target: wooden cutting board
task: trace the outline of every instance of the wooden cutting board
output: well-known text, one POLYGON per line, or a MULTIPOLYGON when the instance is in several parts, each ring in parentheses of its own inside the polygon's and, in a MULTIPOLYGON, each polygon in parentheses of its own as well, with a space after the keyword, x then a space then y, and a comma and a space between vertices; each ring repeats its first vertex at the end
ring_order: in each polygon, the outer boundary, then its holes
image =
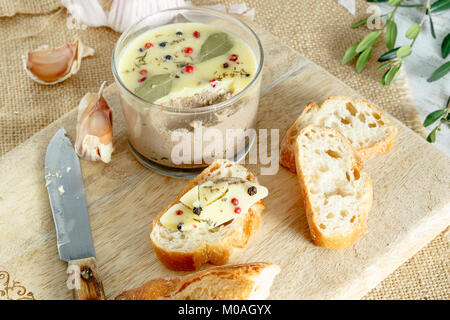
MULTIPOLYGON (((399 130, 398 138, 392 150, 365 163, 365 169, 373 179, 374 200, 368 223, 369 233, 352 247, 336 251, 316 247, 311 241, 296 176, 282 167, 275 176, 259 176, 260 182, 269 188, 262 226, 247 248, 233 256, 231 263, 266 261, 278 264, 282 270, 273 284, 270 299, 333 299, 360 298, 448 226, 450 222, 450 159, 399 122, 393 119, 399 130)), ((151 222, 158 212, 184 188, 186 180, 164 177, 146 169, 138 163, 128 151, 121 112, 117 106, 112 106, 115 117, 115 150, 110 164, 81 161, 87 201, 98 262, 107 296, 111 299, 124 290, 138 286, 151 278, 184 274, 166 269, 156 258, 149 239, 151 222)), ((60 127, 65 127, 74 142, 77 110, 73 110, 0 159, 0 298, 72 299, 72 292, 65 286, 67 264, 59 260, 56 244, 56 235, 44 179, 44 156, 49 140, 60 127)), ((332 95, 348 95, 359 98, 357 93, 324 70, 283 44, 271 35, 255 27, 264 44, 266 59, 259 113, 258 128, 280 128, 280 138, 309 101, 320 102, 332 95)), ((249 166, 256 174, 260 172, 258 166, 249 166)))

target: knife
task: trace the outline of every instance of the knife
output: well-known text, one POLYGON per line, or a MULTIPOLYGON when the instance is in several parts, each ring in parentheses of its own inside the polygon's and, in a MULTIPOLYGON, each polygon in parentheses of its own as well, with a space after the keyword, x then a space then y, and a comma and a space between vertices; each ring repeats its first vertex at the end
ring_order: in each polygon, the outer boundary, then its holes
POLYGON ((68 287, 72 289, 76 300, 104 300, 105 296, 103 286, 97 268, 95 251, 93 243, 83 184, 79 159, 66 133, 65 129, 61 128, 55 133, 48 146, 45 158, 45 179, 56 229, 58 250, 60 259, 69 263, 68 273, 70 269, 74 273, 69 276, 68 287))

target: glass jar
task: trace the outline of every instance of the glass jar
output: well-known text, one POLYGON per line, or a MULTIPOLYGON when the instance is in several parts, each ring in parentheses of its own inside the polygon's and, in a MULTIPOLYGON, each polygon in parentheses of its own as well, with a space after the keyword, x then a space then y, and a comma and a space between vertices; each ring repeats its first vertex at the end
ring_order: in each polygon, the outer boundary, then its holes
POLYGON ((115 46, 112 57, 112 68, 119 94, 126 127, 128 141, 131 151, 141 164, 161 174, 176 177, 192 177, 217 158, 226 158, 239 162, 249 151, 256 137, 253 130, 256 125, 263 61, 263 49, 257 36, 247 25, 232 16, 210 9, 188 7, 165 10, 151 15, 134 24, 122 34, 115 46), (137 96, 124 85, 119 77, 118 68, 121 56, 128 44, 143 33, 155 28, 175 23, 186 23, 188 22, 210 24, 238 37, 247 44, 254 54, 257 68, 253 78, 245 88, 228 99, 219 103, 208 106, 195 108, 170 107, 153 104, 137 96))

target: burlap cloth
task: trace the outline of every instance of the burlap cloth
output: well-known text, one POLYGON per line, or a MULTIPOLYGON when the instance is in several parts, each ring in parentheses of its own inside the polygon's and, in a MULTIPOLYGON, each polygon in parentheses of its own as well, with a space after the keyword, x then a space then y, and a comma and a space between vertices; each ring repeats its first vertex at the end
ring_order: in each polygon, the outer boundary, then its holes
MULTIPOLYGON (((96 91, 100 83, 105 80, 111 83, 113 79, 110 69, 110 57, 112 48, 119 35, 108 28, 68 29, 67 24, 67 11, 60 8, 60 0, 20 1, 0 0, 0 156, 7 152, 78 105, 80 98, 88 91, 96 91), (87 45, 96 49, 95 56, 84 60, 79 74, 56 86, 42 86, 27 78, 22 68, 21 55, 27 51, 43 44, 54 46, 71 41, 78 37, 87 45)), ((356 74, 353 66, 343 66, 340 62, 343 54, 348 47, 362 37, 366 29, 350 29, 351 22, 366 15, 366 1, 357 1, 356 17, 337 4, 337 0, 318 1, 314 0, 288 0, 282 1, 246 0, 248 7, 256 9, 255 21, 269 31, 278 36, 286 43, 339 78, 347 84, 403 122, 412 129, 423 136, 424 132, 406 80, 401 80, 388 87, 381 87, 380 74, 375 72, 376 64, 372 62, 362 74, 356 74)), ((449 241, 445 232, 435 239, 363 298, 367 299, 450 299, 449 241)), ((223 1, 193 0, 193 4, 239 3, 244 0, 227 0, 223 1)), ((380 44, 373 52, 374 57, 380 56, 384 48, 380 44)))

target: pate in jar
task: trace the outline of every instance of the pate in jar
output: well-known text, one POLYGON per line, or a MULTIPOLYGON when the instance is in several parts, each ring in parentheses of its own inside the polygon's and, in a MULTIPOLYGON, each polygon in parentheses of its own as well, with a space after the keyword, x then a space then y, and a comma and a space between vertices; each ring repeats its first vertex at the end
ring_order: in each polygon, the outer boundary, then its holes
POLYGON ((217 158, 226 158, 237 161, 244 157, 254 142, 255 136, 251 134, 256 124, 263 57, 261 44, 252 30, 234 17, 213 10, 194 8, 178 8, 159 12, 140 21, 125 31, 118 41, 113 53, 113 72, 119 88, 121 106, 125 120, 127 135, 131 151, 142 164, 158 172, 171 176, 191 176, 217 158))

